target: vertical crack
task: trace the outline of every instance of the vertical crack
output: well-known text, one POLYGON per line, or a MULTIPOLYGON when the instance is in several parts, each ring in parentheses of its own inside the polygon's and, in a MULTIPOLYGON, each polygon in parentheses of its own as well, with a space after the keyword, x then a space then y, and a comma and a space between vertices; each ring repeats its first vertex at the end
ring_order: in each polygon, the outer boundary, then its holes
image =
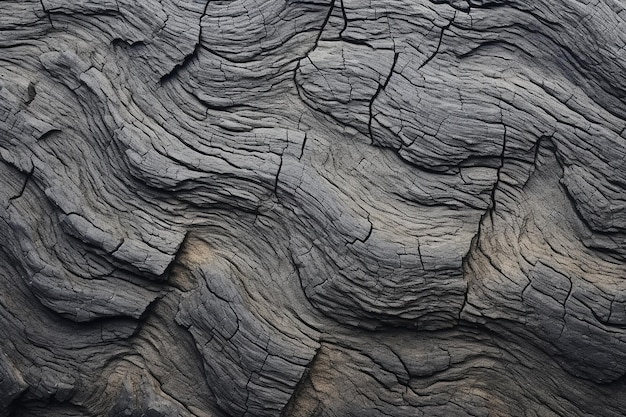
POLYGON ((313 46, 309 49, 305 55, 306 56, 315 49, 318 45, 322 35, 329 21, 335 6, 336 0, 333 0, 331 4, 330 5, 329 10, 323 22, 319 32, 317 36, 313 46))
POLYGON ((307 142, 308 136, 307 132, 305 132, 304 137, 301 148, 300 153, 298 157, 298 160, 301 160, 304 153, 305 147, 307 142))
POLYGON ((389 72, 383 84, 378 83, 378 87, 375 93, 372 97, 369 102, 368 108, 369 113, 368 124, 368 130, 372 146, 374 143, 374 139, 372 127, 373 115, 373 106, 375 101, 381 93, 387 86, 395 69, 398 59, 400 53, 394 51, 394 59, 389 72))
POLYGON ((491 199, 490 206, 488 209, 491 218, 493 213, 496 209, 496 192, 499 186, 501 179, 501 171, 504 165, 505 161, 505 155, 507 140, 507 125, 503 124, 504 129, 502 147, 500 157, 500 163, 497 169, 496 176, 496 181, 491 192, 491 199))
POLYGON ((284 157, 281 153, 279 166, 277 170, 275 179, 273 191, 274 191, 274 195, 278 198, 278 192, 277 194, 278 188, 279 178, 281 171, 283 163, 283 159, 284 157))
POLYGON ((306 395, 307 388, 311 387, 314 389, 311 382, 312 375, 314 368, 320 360, 319 358, 322 349, 322 345, 319 345, 315 351, 315 353, 303 370, 301 377, 295 386, 288 401, 280 412, 279 417, 285 417, 297 414, 298 400, 306 395))
POLYGON ((51 14, 49 10, 45 7, 43 0, 40 0, 40 3, 43 10, 47 17, 52 28, 54 28, 54 25, 51 18, 51 14))
POLYGON ((423 260, 423 258, 421 250, 421 244, 419 238, 417 240, 417 250, 421 267, 423 271, 426 271, 423 260))
POLYGON ((433 60, 435 56, 439 53, 443 38, 446 30, 448 30, 454 21, 456 17, 456 11, 452 18, 441 30, 437 46, 434 52, 421 64, 420 65, 417 70, 419 71, 431 61, 433 60))
POLYGON ((201 16, 199 20, 199 32, 197 41, 192 52, 186 55, 182 62, 178 64, 176 64, 172 70, 160 78, 160 83, 163 84, 167 82, 177 76, 182 69, 187 67, 192 60, 197 56, 199 51, 201 47, 202 39, 202 30, 203 32, 202 21, 207 14, 207 10, 211 0, 208 0, 205 5, 201 16))
MULTIPOLYGON (((462 311, 468 303, 469 281, 467 277, 467 267, 471 253, 479 248, 483 225, 488 215, 493 225, 493 214, 496 209, 496 193, 501 180, 501 171, 505 163, 505 155, 507 143, 507 127, 503 120, 502 110, 501 113, 501 122, 504 128, 501 152, 500 155, 500 163, 497 169, 496 176, 496 180, 491 191, 490 199, 490 203, 485 212, 482 214, 478 224, 478 229, 470 244, 470 247, 467 253, 462 259, 462 274, 467 286, 465 290, 463 303, 459 311, 459 320, 461 320, 462 311)), ((495 269, 502 273, 493 263, 490 257, 487 257, 490 263, 495 269)))
POLYGON ((344 24, 342 29, 339 34, 339 39, 343 41, 343 35, 347 28, 349 20, 348 21, 347 15, 344 4, 344 0, 340 0, 342 16, 343 16, 344 24))
POLYGON ((336 0, 333 0, 330 5, 329 9, 320 29, 313 44, 306 52, 301 58, 297 59, 297 63, 294 69, 293 81, 296 87, 296 91, 300 99, 306 103, 306 102, 302 96, 299 85, 297 81, 296 76, 301 66, 301 62, 304 58, 308 58, 309 54, 317 47, 321 38, 323 32, 328 23, 333 12, 336 0))

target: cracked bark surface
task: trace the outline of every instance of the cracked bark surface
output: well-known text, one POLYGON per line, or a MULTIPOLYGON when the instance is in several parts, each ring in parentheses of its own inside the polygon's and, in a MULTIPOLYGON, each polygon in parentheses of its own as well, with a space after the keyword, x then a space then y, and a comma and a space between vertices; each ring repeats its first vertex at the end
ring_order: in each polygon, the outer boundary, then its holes
POLYGON ((342 0, 128 1, 11 0, 0 2, 0 304, 0 416, 623 416, 626 402, 626 7, 621 1, 529 0, 342 0))

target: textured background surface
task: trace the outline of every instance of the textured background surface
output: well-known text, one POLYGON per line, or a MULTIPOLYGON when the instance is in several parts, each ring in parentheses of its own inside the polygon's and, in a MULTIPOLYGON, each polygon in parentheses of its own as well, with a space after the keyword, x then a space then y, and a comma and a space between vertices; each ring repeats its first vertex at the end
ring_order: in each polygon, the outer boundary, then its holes
POLYGON ((338 0, 130 1, 8 0, 0 3, 0 415, 16 416, 623 416, 626 404, 626 4, 619 0, 448 0, 338 0))

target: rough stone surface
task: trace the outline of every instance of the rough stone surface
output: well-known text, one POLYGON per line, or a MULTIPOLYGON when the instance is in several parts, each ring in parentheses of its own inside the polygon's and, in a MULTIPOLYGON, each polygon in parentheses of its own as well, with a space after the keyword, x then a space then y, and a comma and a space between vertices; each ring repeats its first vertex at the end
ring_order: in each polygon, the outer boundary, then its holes
POLYGON ((626 4, 619 0, 289 0, 162 0, 132 1, 6 0, 0 8, 0 416, 137 416, 239 417, 292 416, 624 416, 626 403, 626 4))

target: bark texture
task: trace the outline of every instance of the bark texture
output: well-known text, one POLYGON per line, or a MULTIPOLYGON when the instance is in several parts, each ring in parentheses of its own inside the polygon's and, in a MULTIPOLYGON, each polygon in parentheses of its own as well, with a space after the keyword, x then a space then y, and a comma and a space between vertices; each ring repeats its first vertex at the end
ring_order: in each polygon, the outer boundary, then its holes
POLYGON ((0 2, 0 416, 194 416, 198 417, 333 416, 624 416, 626 411, 626 3, 620 0, 158 0, 6 0, 0 2))

